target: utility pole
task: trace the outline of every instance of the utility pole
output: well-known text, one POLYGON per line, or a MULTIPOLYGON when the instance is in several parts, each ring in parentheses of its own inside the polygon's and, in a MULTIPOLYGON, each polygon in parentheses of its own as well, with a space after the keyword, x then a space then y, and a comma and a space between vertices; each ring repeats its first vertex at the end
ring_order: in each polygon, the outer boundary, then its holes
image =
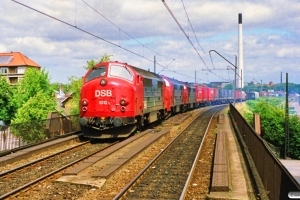
POLYGON ((261 85, 260 94, 262 98, 262 78, 261 80, 261 85))
POLYGON ((284 158, 286 159, 289 154, 289 111, 288 94, 288 73, 286 73, 286 105, 285 112, 286 116, 284 117, 286 117, 285 122, 285 153, 284 158))
POLYGON ((154 73, 156 73, 156 56, 154 56, 154 73))
POLYGON ((235 74, 234 78, 235 76, 234 81, 234 101, 233 104, 235 108, 236 98, 236 94, 235 96, 236 88, 237 82, 236 84, 237 77, 236 79, 237 71, 237 56, 235 56, 235 72, 234 70, 235 74))

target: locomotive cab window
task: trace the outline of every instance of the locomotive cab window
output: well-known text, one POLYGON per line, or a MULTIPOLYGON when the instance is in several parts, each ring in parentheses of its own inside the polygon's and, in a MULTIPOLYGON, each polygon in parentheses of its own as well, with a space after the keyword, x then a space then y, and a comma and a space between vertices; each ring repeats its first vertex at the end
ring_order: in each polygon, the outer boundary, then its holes
POLYGON ((89 81, 102 76, 105 76, 106 72, 106 66, 102 66, 97 68, 93 68, 93 70, 88 74, 86 78, 86 82, 90 82, 89 81))
POLYGON ((112 76, 113 76, 128 80, 129 81, 133 81, 133 73, 125 66, 116 65, 112 65, 110 66, 109 75, 112 76))

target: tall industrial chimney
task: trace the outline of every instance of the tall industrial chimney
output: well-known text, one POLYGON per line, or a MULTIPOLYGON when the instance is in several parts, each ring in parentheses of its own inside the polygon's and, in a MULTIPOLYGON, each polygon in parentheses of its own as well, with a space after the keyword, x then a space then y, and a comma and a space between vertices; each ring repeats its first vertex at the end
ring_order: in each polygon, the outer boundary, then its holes
POLYGON ((242 15, 243 14, 239 13, 238 18, 238 76, 237 87, 239 88, 243 88, 244 86, 244 75, 245 73, 243 69, 243 46, 242 29, 242 15))

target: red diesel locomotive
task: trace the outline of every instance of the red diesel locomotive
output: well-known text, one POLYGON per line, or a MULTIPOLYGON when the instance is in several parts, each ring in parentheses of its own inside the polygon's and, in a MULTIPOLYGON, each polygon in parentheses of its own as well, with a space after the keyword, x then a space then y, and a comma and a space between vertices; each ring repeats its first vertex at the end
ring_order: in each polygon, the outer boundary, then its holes
MULTIPOLYGON (((219 97, 215 97, 214 91, 219 89, 210 88, 204 85, 200 85, 189 83, 185 83, 165 76, 161 76, 151 72, 116 61, 117 62, 108 62, 100 63, 95 66, 86 73, 80 96, 80 118, 79 123, 85 137, 108 138, 118 138, 127 137, 137 129, 143 127, 146 123, 150 123, 167 117, 174 113, 180 112, 203 105, 202 106, 219 103, 219 97)), ((222 97, 227 99, 226 103, 233 100, 233 95, 231 96, 222 97)))

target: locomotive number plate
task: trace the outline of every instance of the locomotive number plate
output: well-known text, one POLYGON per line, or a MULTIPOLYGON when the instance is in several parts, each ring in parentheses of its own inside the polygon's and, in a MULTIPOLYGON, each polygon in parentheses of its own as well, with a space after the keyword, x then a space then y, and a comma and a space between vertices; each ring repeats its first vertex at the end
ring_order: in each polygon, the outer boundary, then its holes
POLYGON ((107 105, 109 103, 106 101, 99 101, 99 104, 102 105, 107 105))

